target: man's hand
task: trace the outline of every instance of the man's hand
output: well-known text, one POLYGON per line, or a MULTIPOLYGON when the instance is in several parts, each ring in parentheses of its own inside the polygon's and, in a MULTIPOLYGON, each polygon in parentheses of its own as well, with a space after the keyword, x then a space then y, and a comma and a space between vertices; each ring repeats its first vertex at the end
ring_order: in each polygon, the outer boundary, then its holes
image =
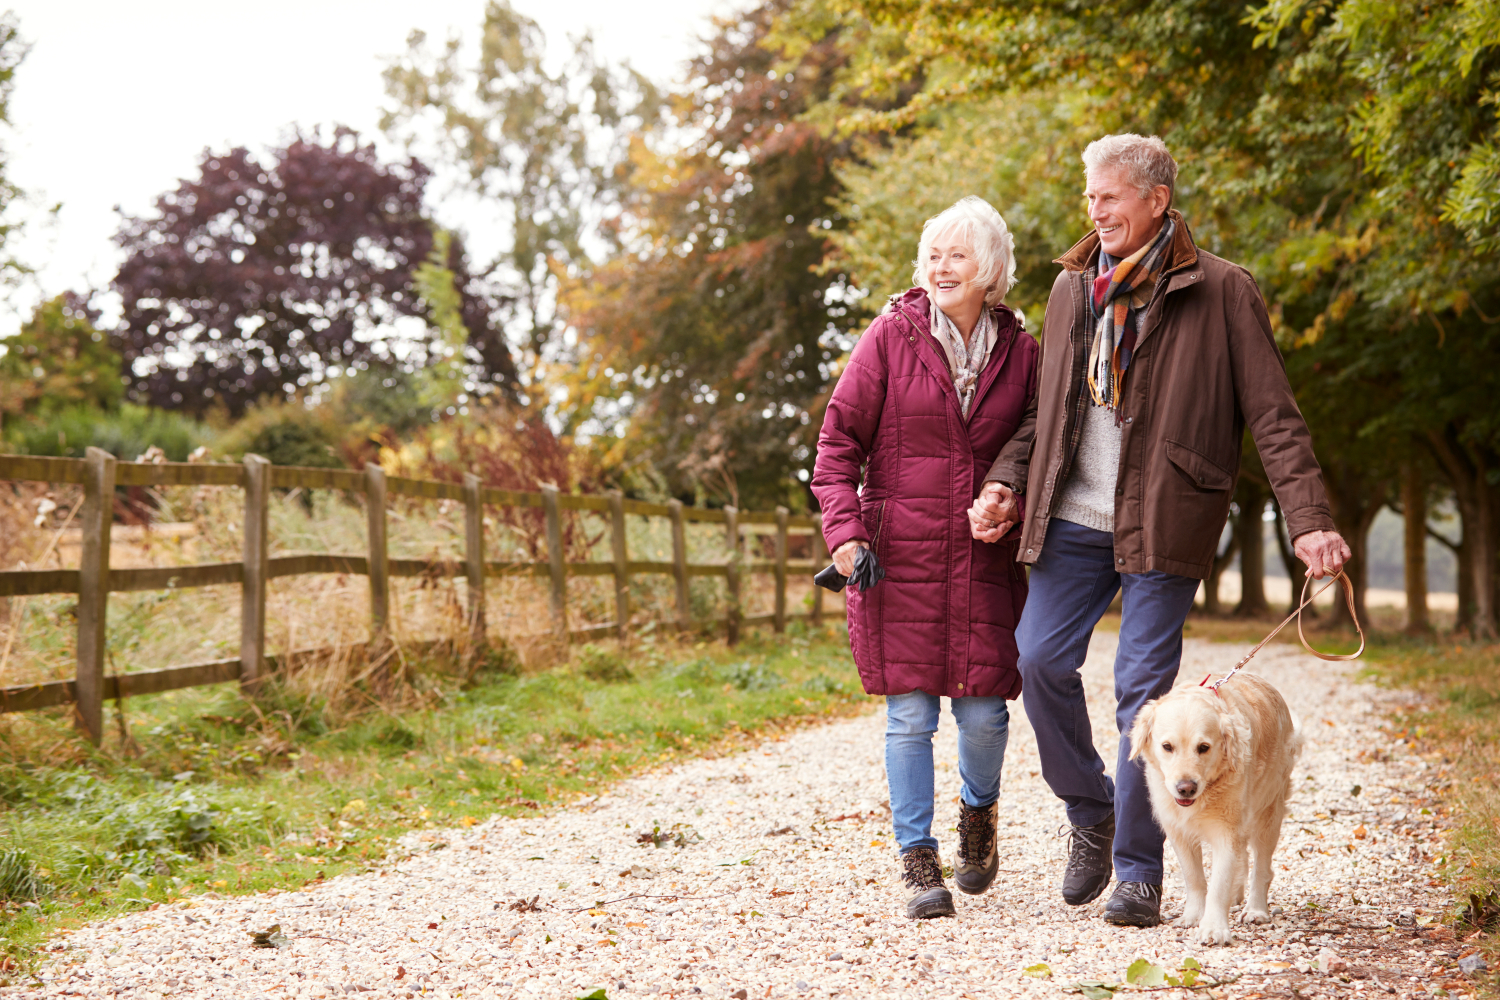
POLYGON ((861 548, 868 548, 867 542, 852 540, 842 544, 832 555, 833 562, 839 574, 847 578, 853 575, 854 570, 856 551, 861 548))
POLYGON ((1019 507, 1017 498, 1013 491, 998 482, 985 482, 975 502, 968 512, 972 536, 978 540, 991 543, 999 541, 1019 521, 1019 507))
POLYGON ((1307 576, 1315 578, 1331 577, 1338 574, 1353 555, 1349 547, 1338 532, 1320 530, 1299 535, 1293 542, 1294 553, 1307 567, 1307 576))

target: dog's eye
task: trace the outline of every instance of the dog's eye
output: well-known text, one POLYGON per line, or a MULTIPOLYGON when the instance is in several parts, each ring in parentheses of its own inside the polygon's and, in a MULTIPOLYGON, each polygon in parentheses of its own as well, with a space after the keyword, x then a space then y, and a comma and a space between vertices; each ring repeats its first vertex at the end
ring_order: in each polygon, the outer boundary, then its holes
POLYGON ((1210 745, 1207 743, 1201 743, 1196 747, 1197 753, 1201 755, 1207 753, 1210 749, 1210 745))
POLYGON ((1163 743, 1162 746, 1163 750, 1168 753, 1173 753, 1173 748, 1170 743, 1163 743))

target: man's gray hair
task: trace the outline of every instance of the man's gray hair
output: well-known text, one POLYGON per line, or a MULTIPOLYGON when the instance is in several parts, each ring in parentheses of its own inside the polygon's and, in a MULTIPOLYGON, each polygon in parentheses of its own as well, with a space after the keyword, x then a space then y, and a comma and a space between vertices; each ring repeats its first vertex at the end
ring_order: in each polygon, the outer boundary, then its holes
POLYGON ((1169 189, 1169 196, 1174 193, 1178 166, 1164 142, 1159 137, 1128 134, 1107 135, 1090 143, 1081 156, 1087 172, 1119 166, 1126 167, 1129 182, 1136 187, 1141 198, 1146 199, 1155 186, 1164 185, 1169 189))

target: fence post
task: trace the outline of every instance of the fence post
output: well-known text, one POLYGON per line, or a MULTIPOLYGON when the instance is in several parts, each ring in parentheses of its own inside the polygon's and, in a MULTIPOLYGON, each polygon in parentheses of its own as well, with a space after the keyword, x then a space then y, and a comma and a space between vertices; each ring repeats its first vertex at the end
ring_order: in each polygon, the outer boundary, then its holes
POLYGON ((244 459, 243 566, 240 656, 240 682, 242 693, 254 695, 264 670, 269 539, 268 516, 271 465, 265 458, 247 454, 244 459))
POLYGON ((621 641, 627 638, 629 616, 629 569, 625 515, 623 505, 623 492, 613 489, 609 494, 611 518, 611 539, 614 568, 615 595, 617 611, 617 636, 621 641))
POLYGON ((676 585, 677 623, 679 630, 686 631, 691 627, 691 613, 688 580, 685 534, 682 502, 673 498, 668 503, 670 514, 673 551, 673 573, 676 585))
POLYGON ((550 597, 554 631, 561 642, 565 644, 568 640, 566 613, 566 568, 563 547, 557 487, 550 485, 542 485, 541 490, 545 515, 546 533, 550 575, 550 597))
POLYGON ((110 545, 116 465, 115 457, 100 448, 90 447, 86 451, 78 609, 77 613, 76 724, 96 746, 102 741, 102 703, 109 583, 110 545))
POLYGON ((386 512, 387 487, 384 469, 373 463, 366 463, 366 497, 368 552, 368 573, 371 601, 371 654, 383 651, 377 649, 385 638, 389 619, 389 583, 386 512))
POLYGON ((480 478, 472 473, 465 473, 463 479, 463 491, 465 507, 465 545, 468 609, 470 636, 470 658, 476 664, 483 655, 486 643, 486 611, 484 568, 483 509, 480 478))
POLYGON ((739 532, 738 511, 735 506, 726 506, 724 510, 726 522, 726 544, 729 552, 726 567, 727 610, 726 617, 726 641, 728 645, 735 645, 739 639, 740 619, 742 615, 741 598, 741 567, 743 550, 739 532))
POLYGON ((775 595, 774 626, 776 633, 784 633, 786 624, 787 614, 786 604, 787 588, 788 509, 778 505, 775 510, 776 516, 775 569, 775 595))
MULTIPOLYGON (((814 574, 822 568, 821 564, 827 557, 826 548, 822 532, 822 518, 820 513, 813 516, 814 523, 811 547, 814 574)), ((824 595, 823 588, 813 584, 812 595, 811 622, 815 626, 820 626, 822 622, 824 595)))

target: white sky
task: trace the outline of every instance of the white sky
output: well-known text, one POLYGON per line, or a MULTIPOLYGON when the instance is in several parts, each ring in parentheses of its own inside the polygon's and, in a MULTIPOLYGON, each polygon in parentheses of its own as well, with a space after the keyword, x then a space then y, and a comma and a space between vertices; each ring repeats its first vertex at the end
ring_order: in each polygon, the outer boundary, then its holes
MULTIPOLYGON (((482 22, 484 0, 426 0, 417 4, 384 0, 261 0, 254 4, 152 0, 13 0, 23 37, 34 46, 18 72, 12 107, 13 134, 5 138, 11 180, 34 195, 37 209, 62 202, 56 222, 29 233, 19 246, 23 260, 38 269, 37 279, 0 310, 0 336, 14 331, 40 295, 107 286, 119 260, 111 238, 118 227, 117 206, 129 215, 147 212, 156 197, 193 172, 204 146, 218 150, 241 144, 258 151, 283 139, 291 125, 347 124, 374 138, 384 93, 380 74, 386 58, 404 51, 407 34, 418 27, 439 41, 455 30, 473 38, 482 22)), ((592 30, 599 56, 611 62, 625 61, 662 84, 676 80, 713 14, 728 13, 734 0, 512 0, 514 8, 537 21, 546 33, 549 55, 563 56, 568 37, 592 30)))

